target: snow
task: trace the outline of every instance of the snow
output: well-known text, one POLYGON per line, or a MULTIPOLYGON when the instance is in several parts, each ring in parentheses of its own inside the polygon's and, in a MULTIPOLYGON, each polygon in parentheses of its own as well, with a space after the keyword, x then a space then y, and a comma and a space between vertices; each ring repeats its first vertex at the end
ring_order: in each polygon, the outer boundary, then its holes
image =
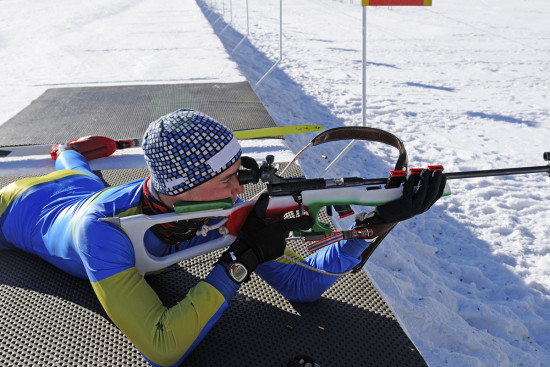
MULTIPOLYGON (((367 125, 391 131, 405 142, 412 168, 442 163, 448 172, 543 165, 542 152, 550 150, 548 83, 550 79, 550 5, 542 0, 466 0, 458 2, 435 0, 432 7, 371 7, 367 9, 367 125)), ((450 181, 454 195, 441 199, 429 212, 398 225, 367 263, 365 270, 430 366, 550 366, 550 189, 550 178, 543 174, 450 181)), ((235 46, 247 33, 244 0, 175 1, 117 0, 68 1, 0 0, 0 123, 9 119, 51 87, 249 81, 254 86, 279 57, 279 1, 249 2, 249 35, 235 51, 235 46)), ((283 60, 255 91, 278 124, 320 123, 326 127, 361 126, 361 94, 362 10, 359 0, 305 0, 283 3, 283 60)), ((394 149, 380 144, 359 142, 327 176, 385 177, 397 156, 394 149)), ((318 146, 306 153, 299 163, 308 177, 319 176, 346 144, 341 142, 318 146)), ((288 148, 296 152, 313 137, 309 134, 287 138, 288 148)), ((246 147, 263 153, 265 147, 246 147)))

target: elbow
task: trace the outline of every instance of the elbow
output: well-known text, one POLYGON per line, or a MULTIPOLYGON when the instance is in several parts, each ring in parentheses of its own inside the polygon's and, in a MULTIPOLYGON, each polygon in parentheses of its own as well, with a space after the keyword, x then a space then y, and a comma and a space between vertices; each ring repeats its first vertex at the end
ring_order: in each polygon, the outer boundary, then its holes
POLYGON ((198 342, 196 339, 190 343, 181 343, 173 333, 165 330, 163 325, 160 321, 157 325, 157 329, 149 340, 131 340, 141 354, 147 361, 151 365, 155 367, 164 367, 179 366, 187 356, 194 348, 198 342))
POLYGON ((172 349, 174 350, 167 350, 159 351, 161 350, 145 353, 140 350, 140 352, 150 365, 156 367, 166 367, 179 366, 183 361, 187 355, 187 353, 182 354, 181 350, 172 349))

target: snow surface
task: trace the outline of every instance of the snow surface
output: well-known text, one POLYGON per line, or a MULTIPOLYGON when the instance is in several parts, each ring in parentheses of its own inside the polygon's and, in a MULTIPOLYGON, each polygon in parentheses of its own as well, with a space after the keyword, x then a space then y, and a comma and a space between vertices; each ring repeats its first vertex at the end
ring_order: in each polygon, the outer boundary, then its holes
MULTIPOLYGON (((432 7, 369 7, 367 11, 367 125, 388 130, 405 141, 412 168, 442 163, 448 172, 483 169, 543 165, 542 152, 550 150, 548 83, 550 76, 550 5, 545 0, 435 0, 432 7)), ((430 366, 550 366, 550 179, 544 174, 450 181, 454 194, 439 201, 429 212, 398 225, 366 264, 366 271, 430 366)), ((203 82, 230 82, 248 80, 253 86, 279 57, 279 0, 249 1, 249 32, 245 15, 246 1, 105 0, 75 1, 0 0, 0 123, 8 120, 50 87, 203 82), (235 45, 249 34, 235 51, 235 45)), ((305 0, 283 3, 283 60, 255 91, 278 124, 320 123, 326 127, 361 126, 361 90, 362 10, 359 0, 305 0)), ((377 143, 358 143, 326 177, 349 176, 384 177, 397 159, 394 149, 377 143)), ((346 143, 333 143, 310 149, 300 161, 307 177, 320 176, 346 143)), ((313 137, 309 134, 287 138, 288 146, 295 153, 313 137)))

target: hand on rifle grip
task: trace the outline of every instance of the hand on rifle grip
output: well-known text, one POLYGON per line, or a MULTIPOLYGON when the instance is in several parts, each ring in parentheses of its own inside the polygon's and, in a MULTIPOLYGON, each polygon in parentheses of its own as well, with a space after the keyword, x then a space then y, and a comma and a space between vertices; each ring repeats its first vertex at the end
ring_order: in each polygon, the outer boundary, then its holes
POLYGON ((269 194, 262 194, 250 212, 236 240, 222 255, 219 261, 223 263, 229 264, 234 257, 246 267, 249 274, 260 264, 269 261, 274 260, 283 255, 286 244, 285 238, 289 236, 289 231, 300 230, 306 230, 312 227, 314 223, 314 219, 309 216, 304 216, 288 219, 279 219, 271 220, 265 219, 265 215, 269 201, 269 194))

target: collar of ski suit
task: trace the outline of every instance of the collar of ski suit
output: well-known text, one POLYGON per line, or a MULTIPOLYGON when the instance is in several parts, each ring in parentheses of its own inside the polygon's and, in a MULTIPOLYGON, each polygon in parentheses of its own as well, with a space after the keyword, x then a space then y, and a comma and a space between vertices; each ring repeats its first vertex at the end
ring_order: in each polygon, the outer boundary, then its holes
MULTIPOLYGON (((196 236, 196 232, 203 225, 203 221, 191 220, 186 221, 180 221, 158 224, 151 227, 152 232, 165 243, 172 245, 176 245, 182 242, 187 241, 196 236)), ((140 205, 145 215, 153 215, 174 212, 174 210, 170 208, 156 198, 150 187, 149 183, 151 176, 148 176, 143 183, 143 187, 142 194, 140 198, 140 205)))

